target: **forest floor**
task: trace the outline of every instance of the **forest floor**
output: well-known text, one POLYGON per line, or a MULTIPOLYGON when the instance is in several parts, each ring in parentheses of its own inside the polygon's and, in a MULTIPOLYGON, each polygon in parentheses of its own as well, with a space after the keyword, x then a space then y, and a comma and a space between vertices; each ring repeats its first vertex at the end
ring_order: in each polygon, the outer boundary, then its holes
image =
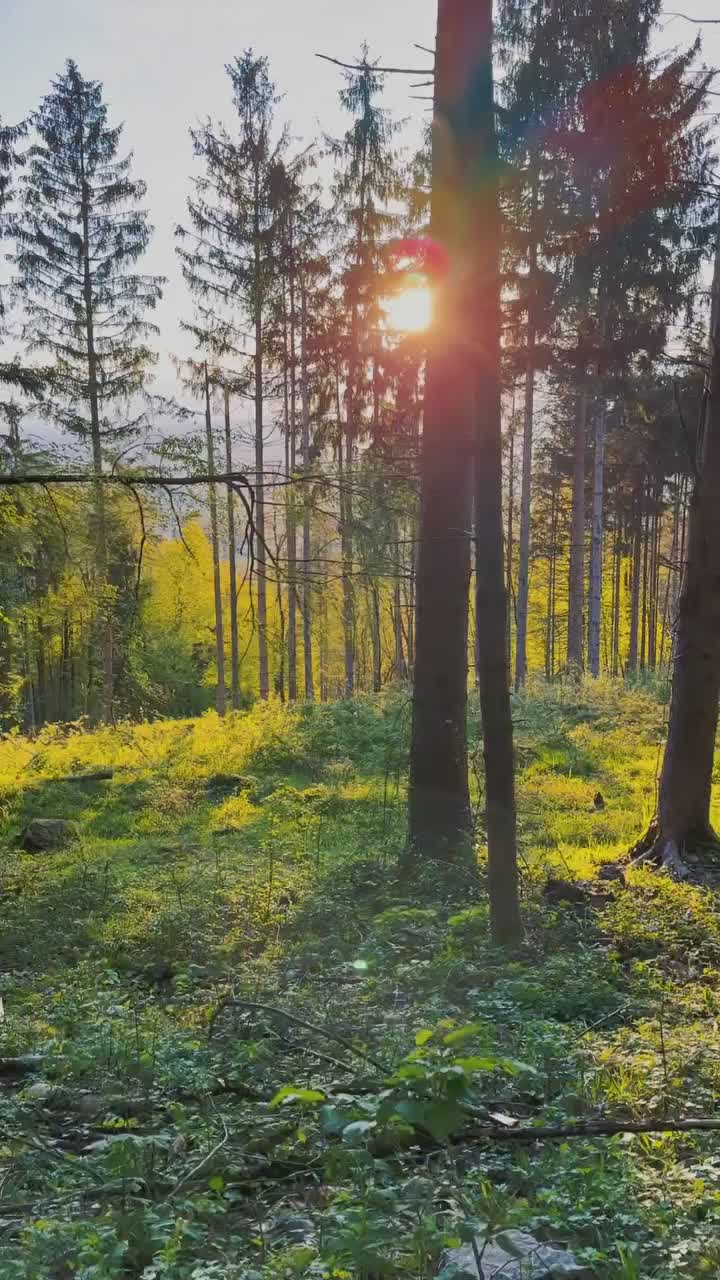
POLYGON ((629 874, 627 887, 599 880, 596 905, 547 901, 547 877, 587 881, 627 850, 651 817, 666 707, 658 693, 599 681, 596 686, 537 688, 515 702, 526 943, 512 958, 491 947, 484 897, 415 898, 398 884, 394 869, 403 840, 409 706, 401 692, 293 712, 273 703, 220 722, 215 716, 86 732, 49 729, 32 742, 13 735, 0 742, 2 857, 0 868, 0 1274, 4 1280, 161 1280, 335 1280, 435 1276, 446 1248, 514 1225, 568 1245, 598 1278, 695 1277, 720 1274, 720 1133, 656 1133, 518 1141, 482 1132, 514 1124, 565 1127, 592 1120, 712 1116, 720 1087, 720 920, 714 895, 644 868, 629 874), (72 819, 78 836, 67 848, 40 855, 21 851, 19 833, 35 817, 72 819), (115 771, 107 780, 81 780, 100 767, 115 771))

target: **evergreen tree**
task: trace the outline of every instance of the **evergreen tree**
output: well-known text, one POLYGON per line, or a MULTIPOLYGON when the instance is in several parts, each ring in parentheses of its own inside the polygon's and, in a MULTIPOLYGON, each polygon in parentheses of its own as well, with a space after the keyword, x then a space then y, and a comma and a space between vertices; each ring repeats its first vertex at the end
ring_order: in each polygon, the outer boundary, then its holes
POLYGON ((267 626, 267 557, 265 519, 265 448, 267 379, 269 375, 266 354, 269 347, 273 273, 278 225, 276 190, 277 171, 286 145, 285 131, 273 138, 274 111, 278 99, 266 58, 256 57, 250 49, 225 67, 231 83, 237 128, 232 132, 210 122, 191 132, 195 154, 205 163, 205 173, 195 182, 195 196, 188 201, 190 229, 177 227, 178 251, 186 278, 196 298, 221 305, 239 329, 246 320, 252 335, 252 393, 255 415, 255 466, 256 488, 254 546, 254 569, 256 581, 259 678, 261 697, 269 697, 270 685, 267 626))
MULTIPOLYGON (((115 408, 132 401, 144 388, 154 357, 147 340, 155 330, 145 318, 161 297, 162 280, 137 273, 133 268, 146 250, 152 232, 141 204, 146 186, 131 177, 131 157, 119 158, 122 126, 110 127, 100 82, 84 80, 74 62, 70 61, 30 120, 38 139, 28 151, 27 169, 21 180, 21 206, 10 227, 17 243, 13 259, 26 316, 25 339, 30 347, 48 352, 54 361, 54 417, 64 428, 90 443, 93 474, 102 475, 104 442, 135 429, 138 417, 118 421, 115 408)), ((94 529, 98 588, 103 597, 102 650, 102 718, 109 722, 113 713, 113 594, 105 495, 99 478, 94 487, 94 529)))

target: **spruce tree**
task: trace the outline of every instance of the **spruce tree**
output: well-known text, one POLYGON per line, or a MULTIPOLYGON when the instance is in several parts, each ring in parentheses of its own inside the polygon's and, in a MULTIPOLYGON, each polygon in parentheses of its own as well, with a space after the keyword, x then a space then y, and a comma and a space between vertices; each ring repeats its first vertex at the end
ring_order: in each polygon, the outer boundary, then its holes
MULTIPOLYGON (((101 83, 83 79, 75 63, 70 60, 30 120, 38 140, 29 148, 27 166, 20 183, 20 208, 10 227, 17 243, 13 257, 26 317, 25 338, 30 347, 49 353, 54 362, 53 413, 61 426, 90 445, 92 470, 96 478, 102 475, 104 442, 132 431, 139 418, 121 419, 118 412, 143 391, 154 356, 147 340, 155 330, 145 316, 161 298, 162 279, 140 274, 134 269, 147 247, 152 232, 141 204, 146 186, 131 176, 131 156, 119 156, 123 126, 110 126, 101 83)), ((95 566, 102 624, 102 719, 110 721, 113 713, 113 595, 106 501, 99 478, 94 486, 95 566)))
POLYGON ((254 562, 256 586, 260 696, 267 699, 270 689, 267 625, 267 562, 265 530, 265 445, 269 334, 275 242, 279 230, 274 180, 286 145, 286 132, 274 137, 273 128, 277 96, 266 59, 249 50, 226 66, 232 89, 236 120, 233 131, 209 122, 190 132, 195 153, 204 163, 205 171, 195 184, 195 194, 188 202, 190 228, 177 227, 178 252, 186 279, 196 297, 217 307, 240 328, 245 320, 251 333, 252 394, 255 419, 255 466, 256 484, 254 562))

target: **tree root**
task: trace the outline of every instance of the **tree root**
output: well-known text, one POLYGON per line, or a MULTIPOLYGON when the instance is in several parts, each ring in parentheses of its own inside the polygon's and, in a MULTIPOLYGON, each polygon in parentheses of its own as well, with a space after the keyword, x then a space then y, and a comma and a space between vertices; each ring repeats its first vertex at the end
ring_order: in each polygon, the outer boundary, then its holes
POLYGON ((690 869, 681 854, 680 848, 677 842, 667 838, 659 837, 654 843, 631 859, 628 865, 628 869, 633 869, 641 865, 649 863, 658 868, 666 870, 675 880, 681 881, 688 880, 690 873, 690 869))
POLYGON ((692 831, 687 832, 682 839, 663 834, 659 820, 655 817, 643 835, 629 851, 625 869, 647 864, 666 870, 675 880, 682 881, 692 878, 692 872, 685 855, 691 855, 695 849, 700 855, 703 849, 712 846, 717 850, 719 845, 718 836, 709 826, 703 825, 692 831))

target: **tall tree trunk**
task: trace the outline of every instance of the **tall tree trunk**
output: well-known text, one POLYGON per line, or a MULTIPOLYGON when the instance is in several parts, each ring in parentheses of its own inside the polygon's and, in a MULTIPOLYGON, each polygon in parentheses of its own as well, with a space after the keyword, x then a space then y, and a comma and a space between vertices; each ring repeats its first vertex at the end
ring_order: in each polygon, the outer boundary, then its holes
POLYGON ((289 456, 292 484, 288 486, 287 501, 287 554, 288 572, 287 595, 288 604, 287 619, 287 653, 288 665, 287 688, 289 701, 296 702, 298 694, 297 667, 297 531, 295 482, 296 460, 297 394, 296 325, 296 309, 295 300, 296 288, 292 212, 289 219, 289 286, 290 306, 289 323, 290 345, 290 389, 289 456))
POLYGON ((631 569, 632 575, 629 647, 627 667, 628 673, 635 674, 638 668, 639 609, 640 603, 641 568, 642 542, 642 497, 644 490, 644 480, 641 476, 636 492, 633 513, 633 532, 631 569))
POLYGON ((307 299, 305 281, 301 276, 301 356, 302 434, 301 438, 303 467, 305 478, 303 494, 303 522, 302 531, 303 565, 302 594, 304 670, 304 693, 306 701, 313 701, 315 696, 313 662, 312 625, 313 600, 312 589, 311 507, 309 490, 310 454, 310 393, 307 351, 307 299))
POLYGON ((255 285, 254 328, 255 349, 254 356, 255 446, 255 469, 256 485, 255 508, 254 561, 257 590, 258 669, 260 698, 265 699, 269 698, 270 686, 267 625, 267 564, 265 532, 264 470, 264 408, 263 299, 262 268, 260 234, 260 175, 256 167, 255 176, 254 224, 254 281, 255 285))
POLYGON ((94 532, 95 566, 101 598, 100 607, 102 634, 103 677, 101 717, 104 723, 112 723, 114 684, 113 655, 114 646, 112 593, 109 578, 109 566, 107 520, 104 490, 99 478, 102 474, 102 449, 96 350, 94 328, 94 300, 90 260, 90 195, 85 173, 84 142, 81 135, 80 156, 82 189, 81 208, 84 305, 88 370, 88 383, 93 471, 96 480, 94 486, 94 502, 95 528, 94 532))
POLYGON ((513 738, 509 689, 510 673, 506 642, 508 605, 503 570, 500 343, 500 226, 492 51, 493 35, 492 0, 465 0, 455 5, 470 25, 470 32, 455 31, 462 42, 455 52, 460 64, 469 67, 475 117, 466 154, 469 199, 474 200, 475 325, 471 327, 476 350, 475 471, 476 605, 484 763, 491 935, 497 944, 515 943, 522 935, 519 904, 513 738), (478 182, 478 164, 485 170, 478 182))
POLYGON ((585 472, 586 426, 588 400, 587 387, 583 384, 578 393, 574 426, 572 492, 568 598, 567 661, 569 671, 577 675, 583 670, 584 660, 583 624, 585 575, 585 472))
POLYGON ((617 525, 614 549, 613 583, 612 624, 612 675, 618 677, 620 669, 620 628, 621 606, 621 581, 623 537, 622 518, 618 511, 617 518, 617 525))
POLYGON ((396 522, 395 529, 396 550, 395 563, 395 576, 393 586, 392 617, 394 645, 394 657, 393 668, 396 679, 406 681, 408 677, 408 672, 405 658, 403 624, 402 577, 403 567, 400 549, 399 527, 396 522))
POLYGON ((641 608, 640 670, 645 671, 647 655, 648 588, 648 570, 650 531, 650 514, 649 507, 650 485, 649 479, 647 485, 646 508, 644 514, 643 529, 642 589, 641 608))
POLYGON ((382 643, 380 593, 377 583, 371 582, 369 586, 369 600, 371 616, 371 630, 373 665, 373 692, 380 692, 382 688, 382 643))
POLYGON ((517 605, 515 672, 515 686, 518 691, 524 684, 527 673, 527 637, 529 594, 533 441, 534 415, 536 327, 535 320, 538 246, 535 237, 535 227, 538 199, 538 183, 534 180, 531 193, 530 236, 528 286, 530 295, 526 344, 526 363, 524 397, 523 450, 521 485, 517 605))
POLYGON ((342 619, 344 662, 344 697, 351 697, 355 687, 355 613, 354 590, 352 575, 352 540, 350 526, 352 518, 352 498, 350 492, 350 481, 345 464, 339 377, 336 370, 336 398, 339 432, 337 451, 341 553, 342 619))
MULTIPOLYGON (((229 568, 231 653, 231 704, 234 711, 240 707, 239 660, 238 607, 235 518, 232 482, 228 482, 227 491, 228 558, 229 568)), ((230 389, 225 385, 224 392, 225 445, 226 469, 228 474, 233 474, 233 462, 230 411, 230 389)))
POLYGON ((711 789, 720 696, 720 434, 720 225, 714 276, 710 336, 710 370, 707 381, 703 425, 697 474, 690 503, 686 562, 679 602, 668 732, 659 788, 657 838, 651 855, 662 858, 670 868, 682 874, 682 846, 707 839, 712 835, 710 820, 711 789))
POLYGON ((535 371, 534 366, 535 331, 529 326, 528 333, 527 367, 525 382, 522 473, 521 482, 519 550, 515 673, 515 686, 518 690, 524 685, 527 673, 527 637, 529 593, 531 514, 535 371))
POLYGON ((514 536, 514 512, 515 494, 514 490, 515 450, 514 407, 514 395, 510 427, 509 470, 508 475, 508 502, 506 552, 506 576, 507 652, 508 668, 512 667, 512 614, 513 580, 514 536))
POLYGON ((450 266, 436 288, 436 313, 429 333, 423 430, 420 459, 420 515, 416 581, 414 688, 410 763, 408 860, 421 868, 428 861, 472 865, 466 714, 467 700, 468 591, 470 574, 472 428, 476 405, 476 361, 468 336, 478 325, 467 300, 460 296, 459 282, 476 253, 469 217, 469 138, 461 135, 465 129, 476 142, 475 111, 481 59, 489 54, 477 41, 478 20, 471 0, 439 0, 435 73, 431 229, 434 242, 446 251, 450 266))
POLYGON ((600 675, 600 654, 602 606, 603 550, 604 518, 604 475, 607 411, 605 403, 601 402, 596 413, 594 439, 593 484, 591 530, 591 544, 589 578, 588 653, 588 666, 591 674, 596 677, 600 675))
POLYGON ((555 602, 557 567, 558 495, 554 486, 551 492, 550 544, 548 563, 548 585, 545 652, 545 669, 546 679, 551 680, 555 675, 555 602))
POLYGON ((219 715, 224 717, 226 709, 225 664, 223 611, 222 592, 220 570, 220 556, 216 488, 212 478, 215 474, 209 378, 207 362, 204 367, 205 393, 205 409, 207 465, 210 482, 208 489, 211 529, 211 543, 212 549, 217 675, 216 708, 219 715))

